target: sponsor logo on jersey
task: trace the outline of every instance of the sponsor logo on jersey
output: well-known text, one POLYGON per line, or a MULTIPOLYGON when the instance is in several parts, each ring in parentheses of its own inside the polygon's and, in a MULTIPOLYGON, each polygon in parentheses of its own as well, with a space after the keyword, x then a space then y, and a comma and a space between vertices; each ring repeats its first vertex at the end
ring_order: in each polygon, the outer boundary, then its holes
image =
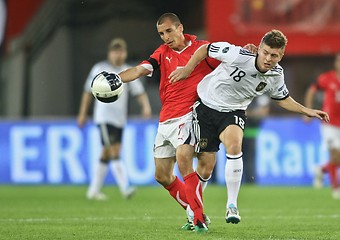
POLYGON ((200 148, 203 149, 205 149, 206 148, 208 143, 208 139, 206 138, 201 138, 199 144, 200 144, 200 148))
POLYGON ((256 91, 260 91, 264 89, 266 87, 267 83, 263 82, 260 82, 256 88, 256 91))
POLYGON ((229 47, 225 47, 222 51, 222 53, 227 53, 229 51, 229 47))
POLYGON ((172 57, 170 59, 167 55, 166 58, 169 62, 170 64, 172 57))

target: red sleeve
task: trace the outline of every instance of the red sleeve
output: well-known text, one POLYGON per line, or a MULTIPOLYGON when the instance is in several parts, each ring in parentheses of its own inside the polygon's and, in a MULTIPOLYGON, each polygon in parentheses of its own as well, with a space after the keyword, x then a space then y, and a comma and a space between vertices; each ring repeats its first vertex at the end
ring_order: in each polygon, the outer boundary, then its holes
POLYGON ((140 64, 151 64, 153 68, 153 70, 155 70, 159 68, 161 62, 161 58, 163 51, 163 49, 161 45, 160 47, 155 50, 150 56, 147 60, 142 61, 140 64))

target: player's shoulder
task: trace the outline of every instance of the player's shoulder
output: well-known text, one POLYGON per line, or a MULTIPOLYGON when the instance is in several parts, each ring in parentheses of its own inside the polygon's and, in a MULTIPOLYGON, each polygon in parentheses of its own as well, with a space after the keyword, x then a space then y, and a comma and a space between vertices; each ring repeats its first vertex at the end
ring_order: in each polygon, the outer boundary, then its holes
POLYGON ((210 44, 210 42, 206 40, 199 39, 195 39, 192 43, 194 45, 201 46, 206 44, 210 44))
POLYGON ((276 74, 280 76, 283 75, 284 71, 284 70, 278 63, 277 65, 273 67, 270 71, 272 73, 276 74))
POLYGON ((334 70, 330 70, 332 71, 328 71, 323 73, 319 75, 319 79, 325 79, 334 78, 332 77, 336 76, 336 74, 334 70))
POLYGON ((92 67, 96 68, 105 67, 109 65, 108 61, 107 60, 103 60, 98 62, 92 67))
POLYGON ((239 48, 238 46, 239 50, 238 54, 242 56, 245 56, 255 58, 256 56, 257 55, 244 48, 240 47, 239 48))

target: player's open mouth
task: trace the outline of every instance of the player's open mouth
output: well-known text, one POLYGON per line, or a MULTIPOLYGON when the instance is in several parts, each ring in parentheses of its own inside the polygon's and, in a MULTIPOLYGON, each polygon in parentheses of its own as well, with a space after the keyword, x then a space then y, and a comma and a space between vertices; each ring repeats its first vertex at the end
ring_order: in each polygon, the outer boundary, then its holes
POLYGON ((265 67, 269 68, 271 65, 268 63, 264 63, 265 67))
POLYGON ((170 42, 168 42, 167 45, 170 45, 174 42, 172 41, 170 42))

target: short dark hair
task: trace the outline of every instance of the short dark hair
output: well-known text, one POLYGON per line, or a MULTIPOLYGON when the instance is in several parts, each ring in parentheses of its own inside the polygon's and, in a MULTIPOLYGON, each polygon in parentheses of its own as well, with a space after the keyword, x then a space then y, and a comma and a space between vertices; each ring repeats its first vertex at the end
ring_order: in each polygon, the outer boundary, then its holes
POLYGON ((170 20, 176 27, 180 25, 181 23, 181 22, 179 18, 176 14, 172 13, 165 13, 161 15, 157 21, 157 25, 161 25, 165 20, 170 20))
POLYGON ((266 33, 262 39, 261 43, 265 43, 267 45, 272 48, 276 48, 283 49, 285 48, 288 42, 287 38, 286 37, 281 31, 277 30, 274 29, 266 33))

